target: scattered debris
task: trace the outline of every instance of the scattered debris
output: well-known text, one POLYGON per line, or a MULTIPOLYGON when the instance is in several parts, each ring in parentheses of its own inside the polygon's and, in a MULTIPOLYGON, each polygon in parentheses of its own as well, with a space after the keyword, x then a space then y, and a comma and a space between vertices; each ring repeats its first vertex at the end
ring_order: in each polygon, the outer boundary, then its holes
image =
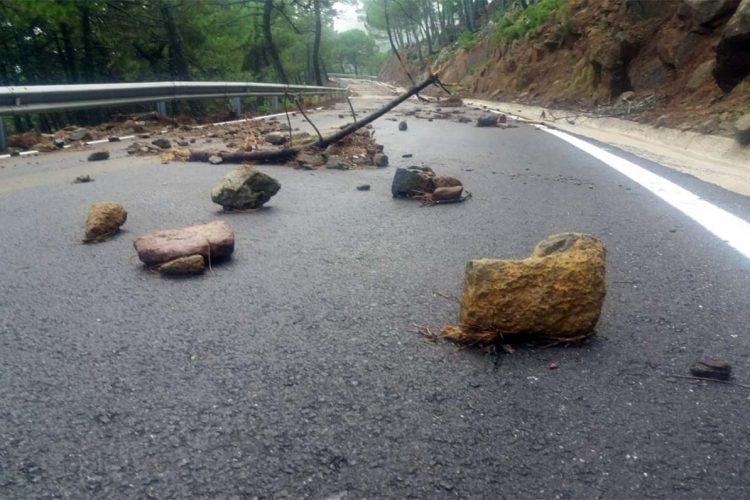
POLYGON ((89 243, 100 242, 108 239, 119 231, 120 227, 124 224, 127 218, 127 213, 119 203, 111 202, 98 202, 92 204, 89 209, 85 227, 85 234, 84 243, 89 243))
POLYGON ((537 245, 532 255, 524 260, 481 259, 469 261, 466 268, 463 294, 461 298, 459 316, 460 326, 446 325, 441 331, 446 338, 464 344, 493 344, 536 339, 566 344, 580 342, 595 334, 594 328, 598 320, 606 293, 605 276, 605 248, 603 243, 591 235, 579 233, 564 233, 548 237, 537 245))
POLYGON ((74 181, 73 182, 74 184, 85 183, 94 182, 94 179, 88 175, 82 175, 77 177, 76 177, 74 181))
POLYGON ((404 154, 400 157, 405 158, 412 158, 413 156, 413 154, 409 153, 405 154, 404 154))
POLYGON ((693 376, 721 380, 730 380, 732 368, 728 362, 722 359, 710 358, 704 358, 695 362, 690 368, 690 372, 693 376))
POLYGON ((65 142, 64 140, 59 138, 55 138, 54 140, 53 138, 53 144, 56 148, 60 149, 64 148, 65 144, 65 142))
POLYGON ((268 201, 279 191, 281 186, 277 180, 259 171, 248 165, 244 165, 233 170, 214 186, 211 192, 211 200, 228 210, 243 210, 259 208, 268 201))
POLYGON ((371 186, 368 184, 357 185, 356 189, 360 191, 369 191, 371 186))
POLYGON ((112 136, 108 137, 108 142, 120 142, 120 137, 116 136, 112 136))
POLYGON ((472 122, 472 119, 466 116, 461 116, 456 120, 460 123, 468 123, 472 122))
POLYGON ((406 121, 401 121, 398 126, 399 131, 406 131, 408 127, 408 126, 406 121))
POLYGON ((230 225, 222 221, 217 221, 206 224, 191 226, 179 229, 165 230, 149 233, 133 242, 139 258, 146 266, 153 267, 159 266, 179 258, 200 255, 210 263, 218 259, 229 257, 234 252, 235 235, 230 225))
POLYGON ((432 179, 433 186, 436 188, 463 186, 463 184, 457 179, 453 177, 447 176, 437 176, 432 179))
POLYGON ((459 185, 460 186, 442 187, 436 188, 432 193, 428 193, 427 197, 428 201, 433 202, 442 202, 455 200, 460 199, 463 192, 463 187, 459 185))
POLYGON ((208 163, 215 165, 223 163, 223 157, 219 155, 210 155, 208 158, 208 163))
POLYGON ((129 145, 126 150, 129 155, 149 155, 160 154, 162 150, 159 148, 150 144, 148 144, 136 141, 129 145))
POLYGON ((349 164, 345 162, 341 156, 337 155, 329 155, 326 160, 325 167, 328 169, 349 170, 351 168, 349 164))
POLYGON ((447 107, 458 107, 463 106, 463 102, 461 98, 456 95, 452 95, 447 98, 447 99, 439 101, 441 105, 447 107))
POLYGON ((21 152, 19 149, 15 148, 8 148, 9 155, 12 157, 19 157, 21 152))
POLYGON ((111 154, 107 151, 97 151, 90 154, 87 159, 92 162, 95 161, 101 161, 109 159, 110 155, 111 154))
POLYGON ((171 143, 168 139, 164 138, 158 138, 151 141, 153 145, 161 149, 168 149, 172 147, 171 143))

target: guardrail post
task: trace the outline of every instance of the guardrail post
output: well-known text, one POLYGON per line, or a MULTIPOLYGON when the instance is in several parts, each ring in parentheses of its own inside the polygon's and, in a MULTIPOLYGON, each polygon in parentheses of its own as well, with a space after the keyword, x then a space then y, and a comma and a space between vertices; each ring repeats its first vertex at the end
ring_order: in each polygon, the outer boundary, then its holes
POLYGON ((165 115, 167 114, 166 105, 166 101, 159 101, 156 103, 157 109, 157 113, 160 115, 165 115))
POLYGON ((279 96, 273 96, 272 99, 272 112, 274 112, 275 113, 279 111, 280 107, 279 100, 279 96))
POLYGON ((231 98, 231 107, 235 117, 239 117, 240 116, 242 111, 241 108, 241 101, 240 97, 235 97, 231 98))
POLYGON ((6 139, 4 123, 4 116, 0 116, 0 151, 6 149, 6 139))

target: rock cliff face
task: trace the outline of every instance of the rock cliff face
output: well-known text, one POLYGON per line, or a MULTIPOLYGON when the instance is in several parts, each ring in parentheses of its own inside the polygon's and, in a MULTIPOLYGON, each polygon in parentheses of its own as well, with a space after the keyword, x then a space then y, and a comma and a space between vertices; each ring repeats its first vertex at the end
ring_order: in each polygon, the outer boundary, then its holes
MULTIPOLYGON (((490 21, 475 47, 468 50, 445 48, 431 65, 445 83, 456 83, 462 94, 501 100, 516 100, 548 106, 585 108, 647 122, 710 133, 732 134, 732 124, 750 105, 750 0, 569 0, 566 11, 552 17, 535 33, 512 43, 495 36, 496 27, 490 21)), ((402 73, 397 63, 389 62, 380 74, 384 80, 401 81, 402 73)), ((427 68, 414 68, 416 73, 427 68)))

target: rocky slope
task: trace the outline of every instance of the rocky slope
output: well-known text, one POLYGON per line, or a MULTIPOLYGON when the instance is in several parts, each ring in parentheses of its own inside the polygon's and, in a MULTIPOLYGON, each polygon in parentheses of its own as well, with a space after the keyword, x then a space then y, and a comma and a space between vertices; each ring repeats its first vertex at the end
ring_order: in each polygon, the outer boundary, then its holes
MULTIPOLYGON (((461 94, 507 101, 516 101, 627 118, 656 125, 726 135, 734 134, 738 119, 750 112, 750 0, 569 0, 536 31, 513 43, 498 36, 499 25, 489 22, 472 48, 445 47, 431 66, 445 83, 454 83, 461 94)), ((384 80, 406 83, 398 61, 392 60, 383 69, 380 76, 384 80)), ((426 65, 412 64, 412 72, 427 72, 426 65)))

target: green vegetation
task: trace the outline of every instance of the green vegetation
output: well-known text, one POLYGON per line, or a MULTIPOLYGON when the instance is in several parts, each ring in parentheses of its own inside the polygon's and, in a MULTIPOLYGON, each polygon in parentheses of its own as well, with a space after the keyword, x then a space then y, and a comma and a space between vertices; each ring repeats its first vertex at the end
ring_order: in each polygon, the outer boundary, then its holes
POLYGON ((463 32, 458 36, 457 44, 459 49, 467 51, 472 49, 480 42, 480 37, 478 33, 468 32, 463 32))
POLYGON ((570 17, 567 0, 540 0, 535 3, 530 3, 526 9, 516 8, 499 12, 495 18, 498 25, 493 37, 497 42, 518 40, 526 36, 532 35, 554 15, 560 22, 561 30, 569 30, 570 24, 570 17))

